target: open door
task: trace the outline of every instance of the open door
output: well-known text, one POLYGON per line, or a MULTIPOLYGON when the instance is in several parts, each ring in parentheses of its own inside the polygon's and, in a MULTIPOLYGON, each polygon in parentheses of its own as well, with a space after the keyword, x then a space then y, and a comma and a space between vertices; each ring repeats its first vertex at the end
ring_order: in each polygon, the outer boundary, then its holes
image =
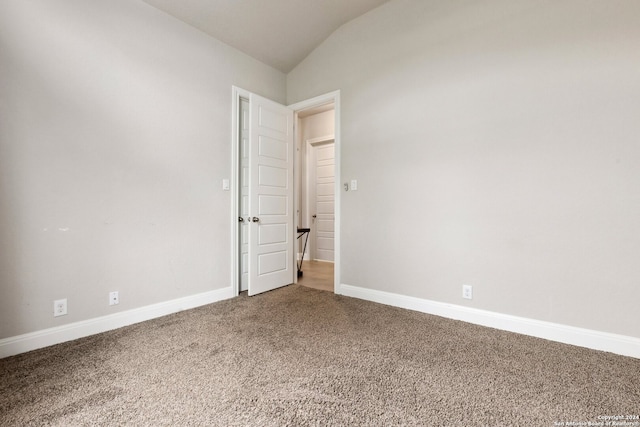
POLYGON ((248 294, 253 295, 291 284, 294 280, 294 242, 293 173, 294 159, 293 110, 252 93, 249 98, 249 202, 248 251, 248 294))

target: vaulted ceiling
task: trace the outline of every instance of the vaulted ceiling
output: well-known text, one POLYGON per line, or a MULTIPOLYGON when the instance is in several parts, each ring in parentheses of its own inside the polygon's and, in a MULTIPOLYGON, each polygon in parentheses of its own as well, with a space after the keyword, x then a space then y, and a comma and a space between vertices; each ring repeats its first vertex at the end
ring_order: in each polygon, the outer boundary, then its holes
POLYGON ((379 6, 389 0, 179 0, 143 0, 147 3, 193 26, 227 44, 285 73, 289 72, 341 25, 379 6))

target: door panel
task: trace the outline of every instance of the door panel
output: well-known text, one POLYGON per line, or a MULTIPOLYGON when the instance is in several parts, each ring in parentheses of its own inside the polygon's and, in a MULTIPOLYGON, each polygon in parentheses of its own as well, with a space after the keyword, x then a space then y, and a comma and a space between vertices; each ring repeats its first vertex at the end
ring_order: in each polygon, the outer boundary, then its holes
POLYGON ((287 255, 287 251, 282 251, 278 252, 273 252, 259 255, 258 260, 259 270, 263 275, 286 270, 288 265, 287 255))
POLYGON ((253 295, 290 284, 294 281, 293 175, 293 112, 286 107, 261 97, 251 94, 249 103, 250 115, 250 157, 249 214, 253 219, 249 224, 249 259, 248 294, 253 295))
POLYGON ((261 156, 273 158, 278 160, 282 160, 286 161, 288 159, 287 144, 283 143, 283 141, 274 139, 267 137, 261 137, 259 145, 259 153, 261 156))
POLYGON ((286 215, 288 205, 288 201, 286 197, 276 196, 271 196, 261 195, 258 199, 258 214, 264 217, 268 215, 286 215))
POLYGON ((262 225, 259 229, 259 244, 264 245, 279 243, 285 243, 286 241, 287 228, 286 225, 280 224, 273 224, 271 225, 262 225))
POLYGON ((267 186, 285 188, 287 187, 287 169, 275 167, 270 166, 260 165, 258 170, 259 178, 259 185, 263 186, 267 186))
POLYGON ((332 220, 317 220, 316 223, 316 228, 318 232, 325 233, 332 233, 335 231, 334 226, 334 221, 332 220))

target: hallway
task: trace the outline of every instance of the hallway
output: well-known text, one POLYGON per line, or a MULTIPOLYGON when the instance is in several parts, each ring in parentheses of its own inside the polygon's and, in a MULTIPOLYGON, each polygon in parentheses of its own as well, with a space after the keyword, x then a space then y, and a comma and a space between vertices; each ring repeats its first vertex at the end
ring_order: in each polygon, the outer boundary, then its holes
POLYGON ((302 266, 303 276, 298 278, 298 284, 301 285, 312 288, 327 291, 334 292, 334 263, 318 261, 304 261, 302 266))

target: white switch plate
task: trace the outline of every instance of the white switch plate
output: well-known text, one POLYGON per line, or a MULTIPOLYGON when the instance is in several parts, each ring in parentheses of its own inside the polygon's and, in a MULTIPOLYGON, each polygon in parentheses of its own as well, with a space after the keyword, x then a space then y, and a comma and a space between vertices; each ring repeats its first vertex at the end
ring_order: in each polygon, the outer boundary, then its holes
POLYGON ((357 180, 353 179, 355 180, 351 180, 351 191, 357 191, 358 189, 358 184, 357 180))
POLYGON ((222 189, 225 191, 229 191, 230 189, 230 180, 228 179, 223 179, 222 184, 222 189))

